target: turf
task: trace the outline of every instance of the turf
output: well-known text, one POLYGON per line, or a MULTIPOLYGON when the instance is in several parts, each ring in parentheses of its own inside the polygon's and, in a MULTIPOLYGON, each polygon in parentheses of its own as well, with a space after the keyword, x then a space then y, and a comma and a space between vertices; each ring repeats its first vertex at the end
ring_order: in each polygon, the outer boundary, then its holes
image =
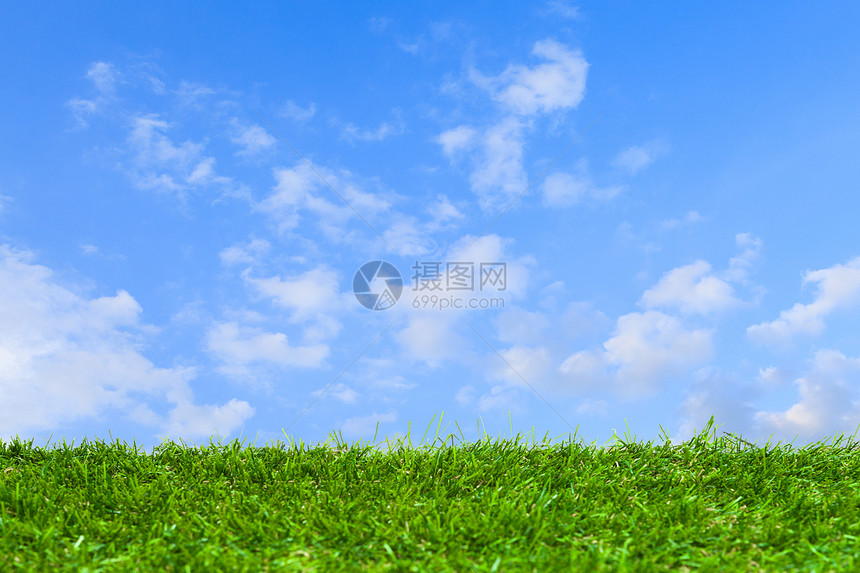
POLYGON ((40 449, 18 439, 0 444, 0 570, 329 571, 641 571, 684 570, 720 571, 789 570, 818 571, 860 571, 860 452, 855 442, 840 437, 801 448, 781 444, 754 446, 737 437, 717 434, 713 419, 704 430, 683 444, 644 442, 618 437, 610 447, 586 445, 570 437, 560 443, 513 438, 468 442, 451 437, 413 446, 409 437, 377 444, 347 444, 335 434, 326 444, 275 443, 259 448, 237 442, 196 447, 166 441, 147 455, 124 443, 86 442, 40 449))

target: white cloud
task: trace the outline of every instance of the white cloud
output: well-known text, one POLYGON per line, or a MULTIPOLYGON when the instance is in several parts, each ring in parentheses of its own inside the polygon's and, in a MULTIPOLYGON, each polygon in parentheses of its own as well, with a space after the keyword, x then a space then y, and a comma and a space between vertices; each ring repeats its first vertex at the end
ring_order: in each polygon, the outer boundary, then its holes
POLYGON ((762 240, 748 233, 738 233, 735 238, 736 245, 744 251, 730 259, 729 268, 725 275, 729 279, 744 284, 748 282, 748 278, 752 264, 758 259, 762 245, 762 240))
POLYGON ((386 393, 387 397, 390 397, 390 392, 403 392, 416 387, 416 383, 409 382, 403 376, 397 375, 385 376, 381 377, 377 375, 369 382, 369 386, 372 388, 386 393))
POLYGON ((398 116, 395 122, 383 121, 378 127, 371 129, 362 129, 351 123, 344 125, 342 129, 342 138, 350 142, 360 141, 375 142, 382 141, 392 136, 400 135, 404 133, 406 128, 404 122, 400 119, 399 114, 395 114, 398 116))
POLYGON ((89 100, 81 98, 72 98, 67 102, 67 106, 71 109, 73 115, 78 126, 84 128, 88 126, 88 116, 94 115, 98 111, 99 103, 97 100, 89 100))
POLYGON ((660 223, 660 229, 665 230, 674 229, 681 226, 692 225, 704 221, 704 218, 696 210, 690 210, 684 215, 683 219, 672 218, 665 220, 660 223))
POLYGON ((740 307, 747 304, 736 296, 734 283, 748 286, 760 296, 760 289, 750 283, 748 279, 752 265, 757 257, 762 242, 748 233, 739 233, 735 238, 737 246, 744 250, 730 259, 729 268, 721 272, 713 272, 710 264, 702 260, 673 269, 663 275, 658 284, 644 293, 638 304, 646 308, 668 308, 677 309, 686 314, 710 315, 740 307))
POLYGON ((409 359, 426 362, 431 368, 438 367, 445 361, 461 357, 467 342, 457 332, 455 326, 456 314, 439 312, 434 314, 410 314, 408 325, 394 336, 409 359))
POLYGON ((553 0, 547 3, 544 12, 546 14, 554 16, 559 16, 564 19, 576 21, 582 18, 579 8, 568 4, 560 0, 553 0))
POLYGON ((304 122, 309 120, 316 114, 316 106, 312 101, 307 108, 303 108, 291 100, 287 100, 281 109, 280 114, 284 117, 291 119, 298 122, 304 122))
POLYGON ((803 441, 820 440, 844 432, 853 433, 860 421, 860 359, 850 358, 835 350, 821 350, 816 353, 811 366, 804 376, 795 380, 800 400, 783 412, 759 411, 755 416, 755 421, 764 433, 774 433, 787 440, 797 435, 803 441))
POLYGON ((473 72, 473 76, 477 83, 491 90, 494 98, 512 112, 519 115, 531 115, 575 108, 585 96, 586 78, 589 65, 579 50, 572 50, 550 38, 535 43, 531 54, 548 61, 533 67, 511 64, 503 73, 496 77, 485 77, 473 72))
POLYGON ((205 141, 196 143, 188 140, 178 145, 165 134, 173 126, 154 114, 135 117, 128 140, 133 156, 133 167, 130 174, 136 186, 145 189, 153 189, 159 191, 176 192, 180 194, 191 186, 201 186, 214 183, 225 185, 231 185, 231 179, 216 174, 214 168, 216 158, 204 156, 205 141))
POLYGON ((536 262, 533 256, 520 256, 516 257, 509 252, 514 240, 504 238, 494 234, 489 234, 476 238, 468 234, 450 246, 444 261, 473 263, 475 271, 475 288, 480 291, 479 277, 482 263, 505 263, 504 271, 505 283, 504 288, 491 282, 487 282, 482 293, 486 297, 501 297, 507 299, 521 299, 526 295, 532 270, 536 262))
POLYGON ((95 62, 88 70, 87 77, 92 80, 97 90, 102 94, 108 96, 113 94, 115 90, 115 86, 118 75, 116 68, 111 64, 104 62, 95 62))
POLYGON ((568 304, 564 311, 561 314, 561 322, 562 330, 567 336, 572 337, 594 336, 607 331, 611 327, 612 321, 601 311, 595 308, 593 304, 589 302, 575 301, 568 304))
POLYGON ((312 393, 316 397, 330 396, 345 404, 354 404, 361 395, 343 383, 339 383, 327 391, 325 389, 321 389, 312 393))
POLYGON ((215 177, 214 172, 215 158, 211 157, 207 157, 198 163, 194 168, 191 174, 187 178, 187 182, 192 185, 203 184, 211 180, 215 177))
POLYGON ((470 177, 471 188, 478 196, 480 205, 483 209, 492 210, 503 206, 526 191, 528 182, 523 165, 523 125, 518 119, 510 117, 491 127, 481 136, 480 151, 477 156, 475 167, 470 177))
POLYGON ((641 388, 645 389, 665 378, 680 374, 709 360, 712 355, 711 332, 706 330, 687 330, 677 318, 655 311, 648 311, 643 313, 630 313, 619 318, 616 335, 604 343, 609 363, 618 366, 616 377, 625 389, 631 390, 641 388))
POLYGON ((394 212, 389 213, 386 219, 387 227, 381 234, 389 246, 399 255, 409 257, 417 257, 437 250, 438 246, 433 237, 434 233, 454 228, 466 216, 445 196, 440 194, 424 211, 430 216, 429 220, 422 220, 416 217, 394 212))
POLYGON ((285 168, 273 170, 277 183, 272 194, 260 204, 260 209, 273 213, 291 213, 307 202, 311 192, 322 184, 318 177, 311 168, 303 163, 298 163, 295 167, 290 169, 285 168))
POLYGON ((244 127, 239 129, 238 135, 231 137, 231 141, 242 148, 236 155, 251 156, 256 155, 275 144, 276 140, 271 135, 268 130, 258 125, 244 127))
POLYGON ((576 173, 556 172, 549 174, 545 179, 541 186, 544 206, 553 207, 568 207, 576 204, 586 199, 608 200, 613 198, 623 191, 624 187, 619 185, 607 187, 600 187, 596 185, 588 171, 587 162, 581 159, 578 163, 576 173))
POLYGON ((291 230, 298 226, 301 220, 302 210, 318 216, 317 227, 330 239, 337 242, 344 242, 349 236, 344 230, 346 222, 355 215, 352 208, 366 218, 372 219, 380 213, 388 210, 392 202, 381 194, 367 192, 351 181, 351 174, 345 171, 335 172, 320 166, 311 167, 303 161, 299 161, 291 168, 279 168, 272 171, 277 182, 271 194, 255 206, 256 210, 266 213, 277 221, 281 232, 291 230), (353 207, 343 203, 332 190, 327 187, 326 182, 353 207))
POLYGON ((852 309, 860 304, 860 256, 843 265, 839 264, 829 268, 805 272, 802 281, 804 285, 812 283, 817 284, 813 302, 808 304, 797 303, 790 309, 781 311, 778 319, 771 322, 765 322, 748 327, 747 333, 753 340, 766 344, 782 345, 798 335, 818 336, 825 328, 824 319, 834 311, 852 309))
POLYGON ((65 104, 71 109, 79 127, 88 127, 88 117, 99 112, 114 99, 117 80, 119 73, 112 64, 104 62, 94 62, 89 68, 86 75, 93 83, 98 95, 91 99, 79 98, 73 98, 65 104))
POLYGON ((725 376, 716 368, 704 367, 693 372, 690 377, 692 383, 687 384, 690 390, 680 407, 681 418, 679 422, 677 434, 669 439, 675 444, 691 438, 694 434, 701 431, 712 416, 720 426, 719 431, 727 431, 753 442, 762 436, 753 435, 752 421, 755 410, 753 403, 757 390, 747 383, 737 380, 733 375, 725 376))
POLYGON ((532 312, 516 307, 504 309, 496 318, 497 338, 503 342, 522 345, 540 340, 545 332, 550 326, 550 320, 543 314, 539 312, 532 312))
POLYGON ((548 206, 569 206, 578 203, 587 193, 589 186, 589 182, 567 173, 559 172, 550 174, 546 177, 542 185, 543 199, 544 204, 548 206))
POLYGON ((782 368, 771 366, 772 367, 760 368, 757 380, 761 385, 771 387, 778 387, 784 385, 789 379, 789 372, 782 368))
POLYGON ((455 395, 455 399, 461 407, 466 407, 471 405, 475 402, 476 396, 476 389, 472 385, 467 385, 460 388, 455 395))
POLYGON ((419 256, 432 251, 436 246, 429 232, 428 226, 420 223, 415 217, 398 215, 393 217, 388 228, 384 231, 383 236, 388 244, 400 255, 410 257, 419 256))
POLYGON ((347 418, 342 424, 342 431, 345 436, 352 439, 372 439, 377 429, 377 423, 380 427, 380 435, 377 436, 378 439, 386 435, 382 429, 384 425, 392 423, 397 420, 397 414, 393 410, 381 415, 375 412, 367 416, 347 418))
POLYGON ((246 245, 236 245, 226 248, 219 253, 220 260, 225 266, 242 265, 252 265, 258 263, 261 256, 268 252, 272 246, 268 241, 261 239, 254 238, 246 245))
POLYGON ((207 333, 206 342, 208 352, 223 364, 219 369, 222 373, 237 377, 247 377, 252 371, 251 367, 255 365, 272 366, 283 368, 316 368, 321 366, 329 354, 329 348, 322 344, 316 344, 301 346, 291 344, 286 335, 279 332, 270 333, 254 327, 244 327, 232 321, 213 325, 207 333))
POLYGON ((496 385, 491 388, 489 393, 485 393, 480 396, 478 400, 478 409, 482 412, 490 412, 492 411, 509 413, 515 415, 520 415, 525 412, 524 403, 521 393, 517 389, 504 385, 496 385))
POLYGON ((471 148, 474 143, 477 136, 477 131, 472 127, 465 125, 461 125, 456 128, 443 132, 436 138, 436 142, 442 146, 443 153, 449 157, 454 157, 463 151, 471 148))
POLYGON ((200 106, 200 101, 207 96, 215 94, 215 91, 207 86, 186 81, 181 81, 179 88, 175 91, 175 95, 179 98, 180 102, 183 106, 195 108, 200 106))
POLYGON ((528 390, 532 388, 541 389, 547 382, 547 378, 553 369, 548 349, 540 347, 515 346, 498 352, 504 360, 496 360, 491 377, 497 379, 505 381, 508 386, 522 388, 528 390))
POLYGON ((576 414, 591 416, 607 416, 609 404, 606 400, 594 399, 585 399, 579 404, 575 410, 576 414))
POLYGON ((489 92, 492 98, 501 103, 504 115, 485 128, 478 129, 465 125, 443 132, 436 139, 444 154, 454 162, 467 151, 474 164, 470 179, 471 188, 477 196, 482 210, 497 210, 527 191, 528 180, 523 164, 524 137, 527 129, 531 128, 534 116, 575 108, 584 96, 588 64, 579 51, 573 51, 553 40, 547 39, 536 43, 531 53, 548 61, 533 67, 511 64, 498 76, 485 76, 474 70, 470 72, 471 80, 489 92))
POLYGON ((640 302, 645 308, 678 308, 682 313, 706 315, 738 307, 742 302, 735 297, 733 287, 728 282, 711 274, 711 266, 705 261, 700 260, 691 264, 673 269, 664 275, 656 286, 644 293, 640 302))
POLYGON ((422 221, 416 217, 393 213, 388 216, 388 228, 383 232, 383 236, 388 244, 401 256, 416 257, 435 251, 438 247, 436 242, 433 238, 433 234, 439 231, 454 228, 465 216, 446 196, 440 195, 425 211, 430 216, 430 220, 422 221))
POLYGON ((707 362, 712 356, 712 332, 707 330, 689 330, 676 318, 658 311, 649 310, 643 313, 629 313, 618 318, 615 335, 604 343, 602 351, 580 351, 567 358, 558 369, 566 376, 574 388, 593 388, 609 382, 621 396, 626 398, 653 393, 661 384, 707 362))
POLYGON ((436 141, 451 160, 455 161, 465 152, 475 148, 475 152, 471 155, 474 165, 470 178, 471 188, 478 196, 480 206, 484 209, 497 209, 505 205, 514 198, 526 191, 527 183, 526 174, 523 167, 523 123, 515 117, 507 117, 480 133, 471 127, 463 126, 444 132, 437 137, 436 141))
POLYGON ((33 263, 33 254, 1 246, 0 251, 0 395, 0 436, 52 430, 72 422, 98 417, 110 410, 117 410, 131 420, 190 439, 207 435, 213 430, 212 420, 198 420, 193 414, 200 408, 225 409, 235 412, 232 416, 219 418, 219 431, 231 433, 241 421, 254 413, 247 403, 235 399, 223 407, 194 405, 189 381, 196 376, 193 368, 157 368, 140 352, 141 334, 147 329, 138 323, 142 308, 128 292, 120 291, 114 296, 90 298, 60 283, 48 268, 33 263), (166 419, 152 411, 147 404, 146 398, 173 403, 166 419))
POLYGON ((223 437, 234 432, 242 426, 244 422, 253 416, 256 411, 247 402, 234 399, 223 405, 197 405, 187 402, 182 403, 170 412, 164 426, 162 439, 170 438, 174 440, 181 436, 210 436, 216 433, 223 437))
POLYGON ((337 271, 321 266, 295 276, 283 278, 278 276, 261 279, 253 278, 246 272, 242 273, 245 281, 259 293, 272 300, 275 305, 285 308, 291 311, 294 320, 302 320, 324 314, 334 309, 340 308, 340 294, 338 286, 339 281, 337 271))
POLYGON ((434 203, 428 207, 427 212, 432 218, 430 225, 431 230, 437 230, 450 222, 460 220, 466 217, 455 205, 451 203, 447 196, 443 195, 439 195, 434 203))
POLYGON ((369 27, 372 31, 376 33, 380 33, 386 30, 389 26, 393 20, 391 18, 387 17, 374 16, 374 17, 369 18, 367 22, 369 27))
POLYGON ((177 146, 164 134, 172 126, 167 122, 162 120, 155 114, 151 114, 134 118, 132 131, 129 136, 129 140, 138 152, 138 161, 144 165, 175 165, 181 168, 195 166, 205 144, 187 141, 177 146))
POLYGON ((657 159, 662 156, 667 152, 667 146, 659 140, 657 140, 641 145, 633 145, 621 151, 612 162, 615 167, 627 171, 631 174, 635 174, 650 165, 657 159))

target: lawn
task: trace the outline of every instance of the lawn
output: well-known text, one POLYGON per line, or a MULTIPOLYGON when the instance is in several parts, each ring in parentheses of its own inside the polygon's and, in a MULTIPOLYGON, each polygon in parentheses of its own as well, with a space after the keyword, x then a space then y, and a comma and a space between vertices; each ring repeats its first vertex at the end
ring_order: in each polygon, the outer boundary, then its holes
POLYGON ((425 434, 415 446, 409 436, 376 444, 360 442, 350 445, 336 435, 324 444, 278 443, 256 448, 236 441, 199 447, 166 442, 147 455, 124 443, 87 442, 42 448, 25 441, 0 442, 0 570, 327 571, 666 571, 673 570, 732 571, 860 571, 860 445, 841 436, 801 448, 778 444, 751 445, 741 437, 718 433, 713 418, 706 428, 686 443, 637 442, 632 436, 618 437, 607 447, 585 444, 570 436, 560 442, 518 436, 474 442, 425 434))

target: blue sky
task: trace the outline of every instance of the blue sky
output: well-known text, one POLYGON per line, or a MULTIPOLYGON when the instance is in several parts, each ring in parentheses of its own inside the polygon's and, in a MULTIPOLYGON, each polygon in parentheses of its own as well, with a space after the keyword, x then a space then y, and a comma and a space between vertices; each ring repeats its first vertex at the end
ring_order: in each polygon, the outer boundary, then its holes
MULTIPOLYGON (((6 6, 0 24, 0 297, 0 436, 56 440, 111 437, 152 447, 165 437, 200 444, 210 437, 319 442, 338 430, 349 441, 407 432, 420 433, 444 411, 442 434, 462 430, 467 438, 522 432, 604 441, 628 429, 639 438, 687 439, 710 418, 751 440, 815 441, 860 426, 860 234, 856 221, 860 206, 860 41, 853 28, 860 11, 856 4, 748 3, 412 4, 127 4, 6 6), (404 288, 394 307, 368 311, 353 294, 353 277, 363 263, 387 260, 402 274, 404 288), (437 292, 411 268, 452 263, 437 292), (480 264, 504 263, 506 282, 480 287, 480 264), (464 263, 476 274, 474 290, 454 290, 451 274, 464 263), (493 308, 442 309, 430 295, 493 308)), ((368 288, 380 295, 388 283, 378 278, 368 288)))

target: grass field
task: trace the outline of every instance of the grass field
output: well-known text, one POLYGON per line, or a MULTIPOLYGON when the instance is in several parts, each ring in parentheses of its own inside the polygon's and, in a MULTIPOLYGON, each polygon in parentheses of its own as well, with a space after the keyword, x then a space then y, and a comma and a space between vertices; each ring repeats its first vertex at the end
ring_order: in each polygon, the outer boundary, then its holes
POLYGON ((857 443, 842 436, 800 449, 785 445, 754 447, 739 437, 719 435, 712 420, 702 432, 684 444, 638 442, 628 435, 605 448, 569 439, 565 441, 487 438, 479 442, 422 438, 414 447, 408 437, 374 447, 368 443, 348 444, 335 436, 324 445, 280 444, 252 448, 237 441, 194 448, 166 442, 147 455, 123 443, 85 442, 77 446, 33 447, 31 442, 0 443, 0 570, 333 571, 339 570, 446 571, 565 571, 753 570, 860 571, 860 453, 857 443))

